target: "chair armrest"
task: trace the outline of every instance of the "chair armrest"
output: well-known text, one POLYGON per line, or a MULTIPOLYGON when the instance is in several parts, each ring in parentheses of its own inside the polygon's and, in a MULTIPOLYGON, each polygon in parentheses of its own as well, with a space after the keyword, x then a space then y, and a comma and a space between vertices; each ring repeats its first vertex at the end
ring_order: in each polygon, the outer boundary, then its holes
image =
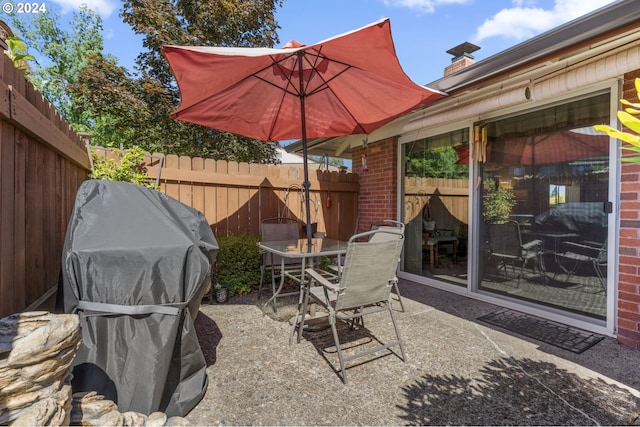
POLYGON ((535 248, 538 247, 538 248, 542 247, 542 241, 537 239, 524 243, 522 246, 522 248, 526 250, 530 250, 535 248))
POLYGON ((602 248, 602 244, 595 246, 591 244, 593 242, 586 242, 580 243, 568 241, 562 243, 562 247, 564 250, 564 252, 570 252, 588 256, 596 257, 602 248))
POLYGON ((337 293, 340 289, 338 284, 335 284, 331 282, 319 272, 312 268, 305 269, 305 271, 311 278, 324 287, 332 291, 337 293))

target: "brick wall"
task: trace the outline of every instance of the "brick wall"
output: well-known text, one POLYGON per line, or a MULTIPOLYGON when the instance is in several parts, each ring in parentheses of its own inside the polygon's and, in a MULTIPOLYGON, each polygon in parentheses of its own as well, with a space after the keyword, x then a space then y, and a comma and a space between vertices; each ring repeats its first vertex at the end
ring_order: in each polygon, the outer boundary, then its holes
MULTIPOLYGON (((621 166, 620 222, 619 255, 618 286, 618 342, 629 347, 640 349, 640 164, 623 162, 621 166)), ((625 74, 623 98, 638 103, 638 98, 635 90, 634 83, 635 78, 640 77, 640 71, 625 74)), ((609 271, 609 275, 617 272, 609 271)))
POLYGON ((466 67, 475 63, 474 59, 467 57, 463 57, 444 68, 444 76, 447 76, 456 72, 466 67))
POLYGON ((397 193, 397 174, 396 170, 397 158, 397 143, 395 137, 369 144, 366 148, 361 146, 352 150, 352 167, 354 172, 359 174, 360 191, 358 203, 359 215, 359 231, 367 231, 372 223, 386 219, 396 219, 397 193), (362 171, 362 156, 364 152, 367 156, 366 160, 368 171, 362 171))

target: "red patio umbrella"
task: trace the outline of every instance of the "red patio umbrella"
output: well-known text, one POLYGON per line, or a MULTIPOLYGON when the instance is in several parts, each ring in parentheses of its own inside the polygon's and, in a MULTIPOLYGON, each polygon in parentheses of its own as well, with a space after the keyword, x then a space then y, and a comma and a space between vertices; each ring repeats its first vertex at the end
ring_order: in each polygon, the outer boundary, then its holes
MULTIPOLYGON (((304 166, 304 186, 307 205, 309 200, 309 186, 307 156, 307 138, 330 137, 357 134, 367 134, 407 112, 440 98, 445 94, 414 84, 403 71, 396 56, 388 18, 354 31, 308 46, 295 41, 288 42, 282 49, 266 48, 163 46, 162 50, 174 73, 181 95, 180 107, 172 114, 174 118, 266 141, 285 140, 302 138, 304 166)), ((309 206, 307 206, 306 221, 308 239, 311 231, 309 206)))
POLYGON ((492 163, 497 162, 513 165, 538 165, 558 163, 598 157, 609 156, 609 135, 598 133, 590 128, 578 128, 570 130, 533 136, 506 139, 500 143, 488 145, 488 158, 492 159, 492 163))

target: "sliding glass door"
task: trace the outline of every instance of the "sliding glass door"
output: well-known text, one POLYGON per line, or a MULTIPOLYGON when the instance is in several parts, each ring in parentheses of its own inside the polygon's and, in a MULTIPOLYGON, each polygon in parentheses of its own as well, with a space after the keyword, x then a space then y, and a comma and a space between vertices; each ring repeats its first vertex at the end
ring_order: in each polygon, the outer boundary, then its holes
POLYGON ((609 123, 610 95, 606 93, 479 124, 473 129, 486 139, 485 161, 479 164, 481 181, 478 185, 480 247, 479 252, 479 290, 601 319, 606 319, 608 228, 608 217, 611 212, 609 189, 609 137, 593 131, 593 124, 609 123))
POLYGON ((463 128, 408 143, 403 145, 402 212, 406 226, 406 236, 402 269, 406 272, 460 286, 466 287, 468 283, 467 275, 469 207, 469 128, 463 128))

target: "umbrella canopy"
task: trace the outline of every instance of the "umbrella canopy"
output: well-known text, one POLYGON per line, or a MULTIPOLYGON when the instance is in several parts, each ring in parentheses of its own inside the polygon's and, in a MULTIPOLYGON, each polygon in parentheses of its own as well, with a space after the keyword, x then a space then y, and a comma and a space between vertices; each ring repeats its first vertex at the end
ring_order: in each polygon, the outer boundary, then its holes
MULTIPOLYGON (((266 141, 302 138, 303 146, 305 190, 307 203, 309 189, 306 138, 341 136, 355 134, 368 134, 405 113, 442 97, 444 94, 413 83, 403 71, 396 56, 388 18, 354 31, 311 45, 291 41, 282 48, 252 48, 163 46, 162 50, 174 73, 181 95, 180 107, 172 114, 174 118, 266 141)), ((310 213, 307 205, 307 226, 310 230, 310 213)))
POLYGON ((512 165, 538 165, 559 163, 597 157, 609 156, 609 139, 607 135, 588 131, 588 128, 578 128, 576 129, 533 136, 508 139, 488 146, 488 159, 493 163, 504 163, 512 165))

